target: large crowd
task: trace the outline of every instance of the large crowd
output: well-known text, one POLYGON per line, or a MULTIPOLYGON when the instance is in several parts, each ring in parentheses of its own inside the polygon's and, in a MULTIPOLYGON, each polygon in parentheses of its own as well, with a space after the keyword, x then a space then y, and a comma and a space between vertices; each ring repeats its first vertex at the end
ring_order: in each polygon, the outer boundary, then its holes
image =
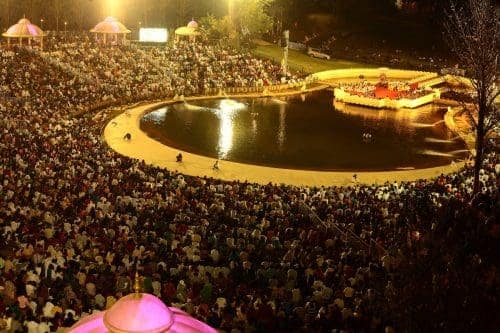
POLYGON ((141 48, 134 45, 108 47, 104 46, 97 47, 89 36, 78 35, 65 38, 64 42, 57 43, 53 42, 50 47, 50 52, 46 53, 45 58, 66 70, 71 72, 88 83, 102 89, 102 93, 110 98, 126 96, 127 100, 138 94, 142 99, 153 97, 171 97, 175 95, 185 95, 202 94, 211 89, 223 89, 231 87, 261 87, 281 83, 281 66, 270 61, 256 58, 249 53, 240 53, 229 47, 220 45, 214 46, 201 42, 179 41, 166 48, 151 47, 141 48))
MULTIPOLYGON (((394 308, 400 290, 400 273, 410 266, 408 254, 451 218, 456 211, 447 211, 450 200, 465 204, 472 199, 472 169, 468 166, 461 172, 431 180, 368 186, 310 188, 271 184, 263 185, 186 176, 171 170, 162 169, 116 154, 101 139, 101 128, 109 119, 106 110, 85 111, 94 103, 110 100, 125 104, 140 99, 199 94, 209 87, 269 85, 281 81, 279 65, 228 49, 194 43, 180 43, 165 49, 119 46, 103 48, 83 39, 52 46, 48 54, 25 48, 0 49, 0 313, 4 318, 7 332, 52 332, 71 325, 82 316, 111 307, 120 297, 131 292, 135 271, 141 274, 145 291, 226 332, 330 332, 334 330, 352 332, 387 331, 402 328, 394 308)), ((489 214, 497 197, 497 177, 500 167, 495 154, 489 154, 482 172, 482 189, 480 203, 473 207, 479 223, 494 224, 489 214)), ((448 282, 436 275, 436 288, 448 282)), ((466 260, 480 260, 473 252, 466 260)), ((411 288, 418 288, 418 281, 412 281, 411 288)))

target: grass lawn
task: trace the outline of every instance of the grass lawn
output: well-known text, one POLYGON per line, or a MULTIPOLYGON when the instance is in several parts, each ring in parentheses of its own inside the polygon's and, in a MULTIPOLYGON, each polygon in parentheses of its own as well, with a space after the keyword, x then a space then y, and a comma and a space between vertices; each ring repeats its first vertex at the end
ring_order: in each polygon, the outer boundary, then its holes
MULTIPOLYGON (((368 68, 379 67, 378 65, 362 63, 345 60, 336 59, 326 60, 314 58, 309 56, 304 52, 289 50, 288 65, 292 70, 301 71, 308 73, 313 73, 327 70, 349 68, 366 67, 368 68)), ((270 58, 280 63, 283 56, 283 48, 273 45, 259 45, 254 49, 252 50, 253 54, 259 57, 270 58)))

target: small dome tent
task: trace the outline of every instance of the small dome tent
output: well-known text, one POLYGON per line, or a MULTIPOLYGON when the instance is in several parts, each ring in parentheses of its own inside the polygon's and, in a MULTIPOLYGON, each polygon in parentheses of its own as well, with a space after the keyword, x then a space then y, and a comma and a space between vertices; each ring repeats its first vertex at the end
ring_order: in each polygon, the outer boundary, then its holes
POLYGON ((124 26, 125 25, 120 22, 113 17, 108 16, 102 22, 98 23, 94 28, 89 31, 95 33, 97 38, 102 36, 102 41, 105 45, 109 42, 113 42, 118 43, 120 36, 122 45, 125 42, 127 33, 128 34, 132 32, 124 26))
POLYGON ((36 25, 31 23, 27 18, 22 18, 15 24, 10 27, 6 32, 1 35, 7 39, 7 43, 10 48, 12 38, 19 41, 19 45, 22 45, 25 38, 31 47, 32 40, 38 41, 40 44, 40 46, 43 50, 43 40, 46 35, 41 28, 36 25))
POLYGON ((176 41, 177 40, 182 37, 186 37, 190 39, 191 41, 195 41, 196 40, 196 36, 200 35, 200 32, 198 30, 198 24, 196 21, 192 20, 185 26, 180 27, 175 30, 176 41))

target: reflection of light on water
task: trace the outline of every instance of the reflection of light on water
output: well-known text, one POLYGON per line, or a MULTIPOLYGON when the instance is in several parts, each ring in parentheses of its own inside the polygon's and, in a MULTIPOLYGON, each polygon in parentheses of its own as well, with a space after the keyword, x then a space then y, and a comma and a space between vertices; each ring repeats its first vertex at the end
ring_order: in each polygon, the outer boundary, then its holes
POLYGON ((444 120, 440 120, 440 121, 435 122, 431 124, 427 123, 419 123, 417 122, 409 124, 414 127, 418 127, 422 128, 429 127, 433 127, 442 123, 444 123, 444 120))
POLYGON ((159 124, 164 121, 167 112, 167 108, 162 108, 157 110, 156 110, 147 114, 143 117, 144 120, 155 123, 155 124, 159 124))
POLYGON ((239 102, 229 99, 224 99, 220 101, 219 106, 219 110, 227 113, 230 112, 238 111, 243 109, 246 107, 244 103, 239 102))
MULTIPOLYGON (((395 129, 399 132, 403 132, 410 134, 421 129, 432 128, 438 128, 440 124, 444 124, 444 119, 439 120, 432 123, 417 121, 424 119, 430 115, 439 111, 440 109, 432 104, 413 109, 400 109, 396 110, 388 109, 374 109, 342 103, 334 101, 335 109, 351 116, 356 116, 365 119, 377 121, 384 120, 393 120, 395 129)), ((429 149, 419 150, 418 154, 422 155, 444 157, 453 157, 458 154, 469 152, 465 149, 446 152, 429 149)), ((423 142, 436 143, 453 143, 456 138, 446 139, 427 137, 423 142)))
POLYGON ((429 137, 424 139, 425 142, 436 143, 454 143, 453 139, 443 139, 431 138, 429 137))
POLYGON ((434 127, 434 124, 422 123, 414 122, 416 123, 411 123, 409 124, 413 127, 420 128, 425 128, 434 127))
POLYGON ((220 115, 219 139, 218 146, 218 157, 222 159, 226 157, 228 153, 231 149, 233 144, 233 128, 232 115, 224 112, 223 111, 220 115))
POLYGON ((436 156, 449 157, 453 157, 453 155, 449 153, 440 152, 432 150, 423 150, 418 152, 418 153, 424 155, 436 156))
POLYGON ((435 105, 430 104, 414 109, 376 109, 339 102, 334 100, 334 105, 335 109, 342 113, 363 118, 363 119, 376 121, 387 120, 391 120, 394 122, 394 126, 397 132, 410 134, 415 132, 419 128, 431 128, 445 121, 441 120, 434 123, 422 123, 417 121, 438 111, 435 105))
POLYGON ((279 148, 282 149, 285 141, 286 135, 286 115, 285 104, 280 104, 279 113, 279 123, 278 136, 278 140, 279 148))
POLYGON ((185 109, 195 111, 200 110, 204 110, 209 109, 206 107, 199 106, 191 104, 190 104, 185 101, 184 101, 183 105, 185 109))
POLYGON ((461 149, 459 150, 455 150, 450 152, 450 154, 456 155, 457 154, 469 152, 469 150, 467 149, 461 149))
POLYGON ((283 100, 277 98, 273 98, 272 100, 274 103, 282 105, 283 104, 287 104, 287 102, 283 100))
POLYGON ((424 107, 413 109, 400 109, 396 110, 392 109, 376 109, 354 105, 348 104, 334 100, 334 105, 335 109, 345 114, 353 116, 358 116, 367 119, 383 120, 392 119, 402 122, 413 122, 424 114, 430 113, 429 107, 424 107))
POLYGON ((228 99, 224 99, 220 101, 219 107, 216 112, 216 114, 220 120, 219 132, 218 153, 218 157, 221 159, 225 158, 231 149, 233 145, 233 121, 234 113, 245 108, 245 104, 232 100, 228 99))

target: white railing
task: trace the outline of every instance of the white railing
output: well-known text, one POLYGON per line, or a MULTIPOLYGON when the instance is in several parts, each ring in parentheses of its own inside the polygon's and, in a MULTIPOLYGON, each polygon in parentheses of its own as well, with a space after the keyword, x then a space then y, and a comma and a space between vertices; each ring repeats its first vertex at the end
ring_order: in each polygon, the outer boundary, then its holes
POLYGON ((242 87, 235 87, 213 88, 208 88, 204 90, 203 94, 208 96, 229 94, 227 95, 240 94, 261 94, 266 95, 266 93, 273 93, 280 92, 297 89, 307 89, 309 86, 317 81, 315 78, 305 78, 307 79, 287 83, 264 86, 242 87))

